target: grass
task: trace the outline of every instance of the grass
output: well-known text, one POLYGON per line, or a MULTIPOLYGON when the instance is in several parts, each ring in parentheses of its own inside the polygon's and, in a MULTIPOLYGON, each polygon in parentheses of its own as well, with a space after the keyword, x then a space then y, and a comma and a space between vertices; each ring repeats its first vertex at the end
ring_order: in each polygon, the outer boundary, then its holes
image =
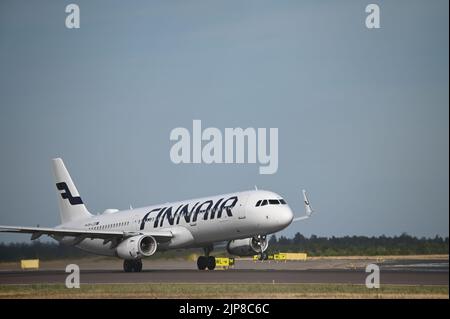
POLYGON ((181 283, 171 284, 147 284, 82 284, 80 289, 67 289, 64 285, 56 284, 12 285, 0 285, 0 298, 91 298, 200 298, 310 298, 433 298, 449 298, 449 291, 448 286, 409 286, 385 285, 378 289, 368 289, 363 285, 337 284, 185 284, 181 283))

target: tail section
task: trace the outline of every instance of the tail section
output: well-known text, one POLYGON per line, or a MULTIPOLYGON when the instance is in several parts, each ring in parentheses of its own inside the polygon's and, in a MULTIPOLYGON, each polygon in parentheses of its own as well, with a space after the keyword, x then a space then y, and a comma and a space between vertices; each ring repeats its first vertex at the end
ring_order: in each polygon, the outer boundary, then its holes
POLYGON ((55 178, 56 186, 58 194, 58 200, 60 211, 61 223, 65 223, 77 220, 88 218, 92 216, 87 209, 84 204, 63 162, 61 158, 52 159, 52 166, 55 178))

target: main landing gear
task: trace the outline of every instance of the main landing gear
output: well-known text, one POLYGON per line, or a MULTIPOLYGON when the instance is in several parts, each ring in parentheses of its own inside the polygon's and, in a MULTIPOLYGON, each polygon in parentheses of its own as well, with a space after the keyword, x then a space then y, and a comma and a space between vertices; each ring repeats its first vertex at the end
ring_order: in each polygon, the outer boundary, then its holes
POLYGON ((258 259, 262 261, 267 260, 268 260, 268 253, 264 252, 261 252, 258 259))
POLYGON ((124 271, 127 272, 141 272, 142 268, 142 260, 140 259, 136 259, 138 260, 124 260, 123 267, 124 271))
POLYGON ((210 270, 214 270, 216 266, 216 261, 214 256, 209 256, 209 254, 213 249, 213 247, 211 245, 210 247, 206 247, 204 248, 205 256, 199 256, 197 260, 197 265, 199 270, 204 270, 207 268, 210 270))

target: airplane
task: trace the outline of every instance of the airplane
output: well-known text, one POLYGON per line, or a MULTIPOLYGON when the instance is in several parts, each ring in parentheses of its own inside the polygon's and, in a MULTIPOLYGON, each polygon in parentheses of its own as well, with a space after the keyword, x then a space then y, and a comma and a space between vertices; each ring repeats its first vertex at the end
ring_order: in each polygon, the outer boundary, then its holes
POLYGON ((239 256, 248 256, 259 255, 261 260, 267 258, 266 250, 268 246, 267 235, 277 232, 289 226, 292 222, 309 218, 313 212, 304 189, 303 196, 306 214, 294 219, 294 214, 283 198, 274 192, 259 189, 207 197, 162 204, 127 210, 108 209, 99 215, 92 215, 86 207, 61 158, 54 158, 52 162, 59 204, 61 224, 53 228, 41 227, 0 226, 0 232, 21 233, 31 233, 31 240, 36 240, 43 235, 47 235, 63 244, 68 244, 97 255, 115 256, 124 260, 123 265, 124 272, 140 272, 142 268, 142 259, 153 255, 157 250, 162 251, 172 249, 203 248, 204 254, 197 259, 198 270, 213 270, 216 265, 215 257, 210 255, 215 245, 226 242, 226 248, 229 254, 239 256))

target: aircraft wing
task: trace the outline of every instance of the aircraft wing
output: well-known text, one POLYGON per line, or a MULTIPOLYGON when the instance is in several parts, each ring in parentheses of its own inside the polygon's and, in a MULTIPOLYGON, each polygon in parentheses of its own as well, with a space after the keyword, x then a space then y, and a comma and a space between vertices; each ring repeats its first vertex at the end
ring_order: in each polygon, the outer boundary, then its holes
POLYGON ((107 240, 122 239, 142 234, 149 235, 155 238, 158 242, 162 241, 166 241, 174 237, 172 232, 166 230, 164 231, 142 232, 113 231, 98 231, 77 229, 57 228, 33 227, 9 226, 0 226, 0 232, 21 233, 25 233, 32 234, 31 239, 33 240, 38 238, 43 235, 56 236, 66 236, 77 237, 82 240, 88 238, 97 238, 107 240))
POLYGON ((296 222, 302 220, 308 219, 310 216, 305 216, 307 215, 299 217, 293 218, 293 220, 291 221, 296 222))

